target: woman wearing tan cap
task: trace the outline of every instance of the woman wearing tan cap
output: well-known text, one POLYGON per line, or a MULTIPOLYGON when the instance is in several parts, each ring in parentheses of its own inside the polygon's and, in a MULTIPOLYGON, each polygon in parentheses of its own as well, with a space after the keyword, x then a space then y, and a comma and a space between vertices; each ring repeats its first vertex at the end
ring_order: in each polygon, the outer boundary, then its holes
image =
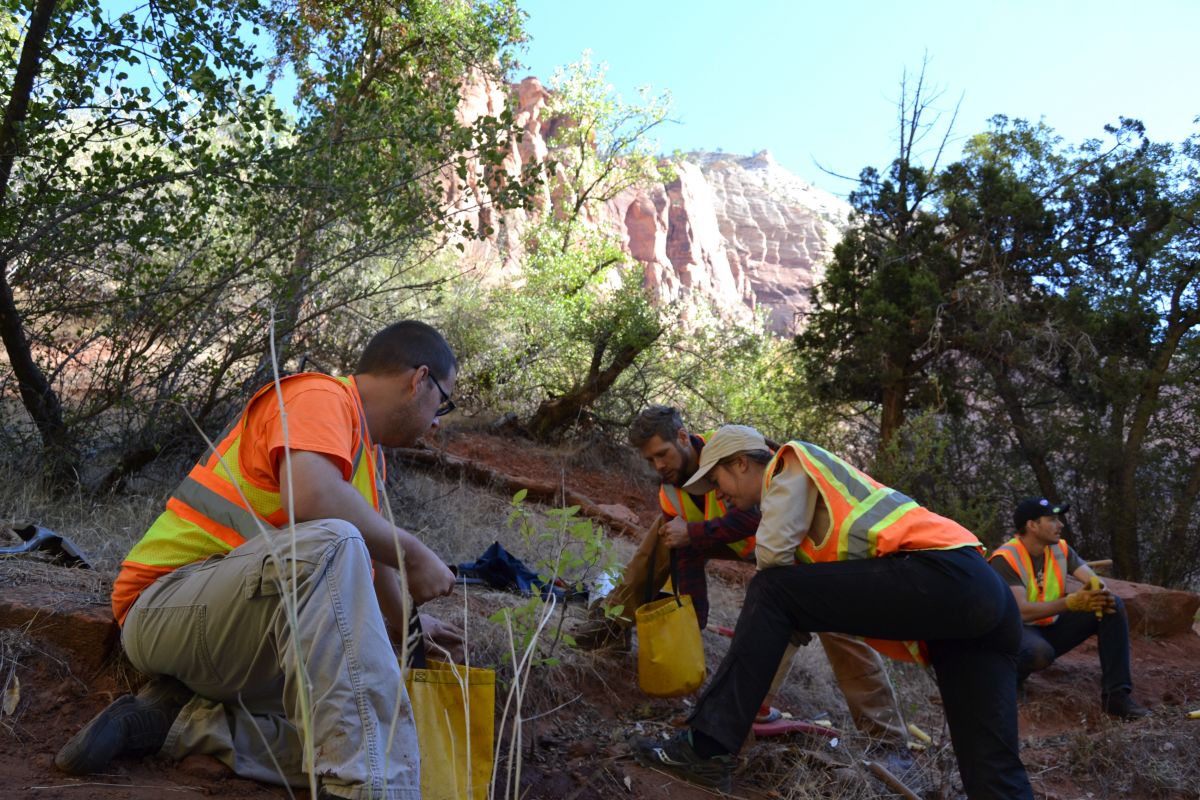
POLYGON ((715 486, 725 502, 742 509, 761 508, 756 548, 757 574, 750 584, 730 650, 690 716, 688 729, 666 742, 637 738, 631 743, 637 760, 694 782, 730 790, 733 756, 742 745, 793 631, 837 631, 863 637, 887 656, 933 665, 966 793, 971 798, 1033 798, 1032 791, 1018 752, 1015 661, 1022 625, 1013 595, 983 559, 981 542, 958 523, 935 514, 814 444, 792 440, 773 453, 758 430, 729 424, 717 430, 704 449, 699 468, 684 489, 701 492, 715 486))

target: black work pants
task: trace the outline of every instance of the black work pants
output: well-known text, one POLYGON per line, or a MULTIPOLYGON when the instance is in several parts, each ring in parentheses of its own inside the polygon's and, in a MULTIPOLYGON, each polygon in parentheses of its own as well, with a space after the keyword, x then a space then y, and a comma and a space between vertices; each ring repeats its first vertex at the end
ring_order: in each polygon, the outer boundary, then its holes
POLYGON ((1021 635, 1021 622, 1013 594, 977 551, 964 548, 946 551, 916 551, 882 558, 778 567, 759 572, 750 583, 730 650, 702 695, 688 723, 734 753, 743 743, 793 631, 833 631, 875 638, 927 641, 963 782, 970 799, 1034 797, 1019 755, 1016 700, 1016 658, 1021 635))
POLYGON ((1117 613, 1106 614, 1098 621, 1093 612, 1063 612, 1053 624, 1045 626, 1028 625, 1024 626, 1018 659, 1018 672, 1022 681, 1029 673, 1048 667, 1055 659, 1079 645, 1092 635, 1098 635, 1098 648, 1102 672, 1101 691, 1103 697, 1130 692, 1132 687, 1128 622, 1124 606, 1120 598, 1116 598, 1117 613))

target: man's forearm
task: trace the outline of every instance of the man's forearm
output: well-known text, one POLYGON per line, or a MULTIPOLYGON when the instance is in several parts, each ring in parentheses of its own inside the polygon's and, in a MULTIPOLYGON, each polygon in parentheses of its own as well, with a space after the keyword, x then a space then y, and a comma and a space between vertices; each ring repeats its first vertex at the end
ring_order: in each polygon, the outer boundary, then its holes
POLYGON ((326 518, 337 518, 353 524, 360 532, 372 559, 390 567, 399 567, 403 561, 409 592, 417 604, 453 591, 454 576, 435 553, 410 533, 391 524, 346 480, 333 460, 319 453, 300 451, 291 454, 290 469, 286 463, 281 470, 281 496, 286 505, 289 496, 294 498, 293 516, 298 522, 326 518))
POLYGON ((286 509, 289 495, 294 494, 293 514, 297 523, 327 518, 341 519, 354 525, 362 535, 372 559, 392 567, 398 567, 400 563, 399 551, 406 551, 416 539, 407 532, 395 527, 369 504, 354 486, 342 478, 341 470, 328 457, 317 453, 299 451, 291 453, 290 473, 286 462, 281 465, 281 497, 286 509))
POLYGON ((1053 601, 1042 602, 1018 601, 1023 622, 1031 622, 1063 613, 1068 611, 1065 598, 1059 598, 1053 601))
POLYGON ((383 617, 393 642, 399 643, 406 637, 408 620, 405 615, 414 613, 411 608, 406 609, 406 593, 403 587, 403 573, 376 561, 375 567, 374 587, 383 617))
POLYGON ((734 509, 723 516, 712 520, 688 523, 689 538, 696 542, 727 544, 744 540, 754 535, 757 530, 761 516, 758 512, 750 512, 734 509))

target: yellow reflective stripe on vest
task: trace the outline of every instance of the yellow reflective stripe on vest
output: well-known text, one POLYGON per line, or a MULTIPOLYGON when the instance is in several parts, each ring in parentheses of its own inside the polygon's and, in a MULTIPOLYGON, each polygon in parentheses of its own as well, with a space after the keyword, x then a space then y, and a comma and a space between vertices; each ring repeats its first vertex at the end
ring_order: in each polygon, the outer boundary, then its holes
POLYGON ((874 491, 861 505, 854 508, 843 524, 845 535, 840 531, 839 554, 848 558, 861 559, 872 557, 877 551, 877 538, 880 531, 890 526, 906 513, 919 506, 915 501, 898 491, 886 487, 874 491))
MULTIPOLYGON (((1031 555, 1019 538, 1015 537, 995 551, 992 558, 1001 557, 1011 566, 1015 566, 1018 577, 1024 585, 1028 602, 1050 602, 1059 598, 1063 595, 1068 559, 1066 541, 1060 540, 1056 545, 1045 547, 1042 580, 1038 583, 1031 555)), ((1052 615, 1027 623, 1043 626, 1052 624, 1058 619, 1058 615, 1052 615)))
MULTIPOLYGON (((173 497, 214 522, 237 532, 248 540, 263 530, 277 530, 263 518, 273 509, 258 508, 261 515, 243 505, 233 502, 210 489, 187 475, 173 493, 173 497)), ((360 403, 355 402, 360 424, 359 442, 352 460, 350 481, 369 503, 378 509, 378 498, 382 497, 381 471, 368 462, 364 464, 365 443, 368 433, 364 411, 360 403)), ((243 433, 239 432, 225 452, 221 453, 210 471, 215 476, 238 489, 241 496, 250 489, 243 482, 236 463, 243 433)), ((238 426, 244 424, 245 414, 244 410, 216 441, 221 443, 238 426)), ((279 508, 281 501, 277 492, 265 493, 261 490, 254 492, 260 499, 269 494, 271 508, 279 508)), ((334 378, 349 388, 349 378, 334 378)), ((244 501, 252 508, 256 505, 247 496, 244 501)))
POLYGON ((877 540, 879 532, 889 527, 910 511, 920 506, 913 499, 889 487, 876 487, 862 477, 860 473, 840 459, 822 448, 807 442, 796 442, 810 458, 826 480, 857 502, 839 529, 831 534, 838 536, 838 554, 840 559, 863 559, 873 557, 877 551, 877 540))
POLYGON ((275 531, 275 527, 244 507, 231 502, 201 484, 188 475, 176 489, 173 496, 212 521, 238 532, 245 538, 250 539, 263 529, 275 531))

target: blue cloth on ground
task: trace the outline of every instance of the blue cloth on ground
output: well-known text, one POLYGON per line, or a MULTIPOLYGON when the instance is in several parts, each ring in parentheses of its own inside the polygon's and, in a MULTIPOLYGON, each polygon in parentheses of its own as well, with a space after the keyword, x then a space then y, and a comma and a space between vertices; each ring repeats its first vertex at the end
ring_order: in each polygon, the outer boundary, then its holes
POLYGON ((526 596, 534 594, 535 588, 544 600, 552 593, 560 600, 577 599, 578 591, 569 590, 558 579, 552 587, 547 580, 530 569, 520 560, 504 549, 499 542, 495 542, 475 561, 458 564, 456 570, 457 582, 467 584, 485 584, 495 589, 514 590, 526 596))

